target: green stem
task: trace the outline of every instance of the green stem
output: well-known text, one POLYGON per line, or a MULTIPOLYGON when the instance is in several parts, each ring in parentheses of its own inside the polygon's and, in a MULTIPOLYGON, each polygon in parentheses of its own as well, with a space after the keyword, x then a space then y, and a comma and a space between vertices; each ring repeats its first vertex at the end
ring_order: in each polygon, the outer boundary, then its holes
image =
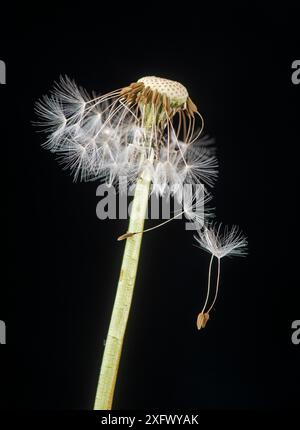
MULTIPOLYGON (((114 392, 121 354, 124 337, 130 309, 138 266, 139 256, 142 238, 143 234, 138 234, 127 239, 125 248, 117 291, 104 351, 94 407, 94 410, 111 410, 112 406, 114 392)), ((150 183, 150 178, 145 172, 137 181, 132 207, 128 232, 143 231, 148 202, 150 183)))

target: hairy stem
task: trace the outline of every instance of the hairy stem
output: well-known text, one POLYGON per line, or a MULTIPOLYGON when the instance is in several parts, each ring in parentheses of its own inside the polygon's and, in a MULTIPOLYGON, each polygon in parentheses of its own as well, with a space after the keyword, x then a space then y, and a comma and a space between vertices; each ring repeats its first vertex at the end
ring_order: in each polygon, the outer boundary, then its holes
MULTIPOLYGON (((94 407, 94 410, 111 410, 113 401, 114 392, 122 349, 123 342, 131 304, 137 271, 141 244, 143 234, 139 234, 131 237, 127 238, 123 258, 116 296, 105 346, 100 373, 94 407)), ((143 231, 148 202, 150 182, 150 178, 145 171, 137 181, 132 207, 128 232, 143 231)))

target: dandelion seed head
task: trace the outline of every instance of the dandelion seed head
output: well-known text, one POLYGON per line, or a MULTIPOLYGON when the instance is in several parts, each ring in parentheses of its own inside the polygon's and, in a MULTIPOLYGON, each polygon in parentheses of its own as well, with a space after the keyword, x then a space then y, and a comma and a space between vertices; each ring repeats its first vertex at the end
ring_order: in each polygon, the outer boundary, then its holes
POLYGON ((172 104, 180 106, 186 103, 189 95, 186 88, 182 84, 178 82, 167 79, 154 76, 148 76, 139 79, 138 82, 142 82, 145 86, 150 88, 153 92, 156 91, 162 95, 166 95, 170 100, 172 104))
POLYGON ((91 96, 68 77, 63 77, 55 84, 51 94, 43 97, 36 105, 36 112, 39 117, 38 125, 42 126, 47 135, 44 147, 57 154, 60 162, 71 169, 75 180, 87 181, 98 179, 110 184, 118 182, 120 177, 128 176, 128 186, 134 185, 139 175, 147 169, 153 183, 152 192, 161 195, 168 193, 170 195, 181 194, 185 183, 197 184, 202 182, 212 186, 217 174, 217 165, 216 158, 200 138, 203 127, 203 120, 185 87, 178 82, 153 76, 146 76, 129 85, 100 96, 91 96))

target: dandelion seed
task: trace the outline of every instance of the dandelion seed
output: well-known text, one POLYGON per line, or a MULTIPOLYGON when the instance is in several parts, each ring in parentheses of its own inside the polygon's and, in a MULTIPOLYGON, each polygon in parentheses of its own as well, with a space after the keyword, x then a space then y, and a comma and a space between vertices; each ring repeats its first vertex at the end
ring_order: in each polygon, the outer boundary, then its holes
POLYGON ((201 328, 205 328, 207 322, 209 318, 209 315, 210 314, 201 312, 198 316, 197 319, 197 327, 199 331, 201 328))
POLYGON ((222 228, 222 223, 218 226, 214 225, 210 227, 204 227, 204 229, 198 231, 198 236, 194 236, 200 247, 211 254, 211 256, 208 273, 208 284, 205 302, 202 309, 197 318, 197 328, 199 329, 204 328, 209 318, 209 313, 214 306, 218 295, 220 279, 220 263, 222 258, 226 256, 243 256, 247 255, 247 238, 240 232, 238 226, 233 226, 230 230, 226 225, 223 232, 221 232, 222 228), (207 310, 208 301, 209 302, 211 286, 211 274, 214 257, 217 257, 217 277, 214 297, 207 310))

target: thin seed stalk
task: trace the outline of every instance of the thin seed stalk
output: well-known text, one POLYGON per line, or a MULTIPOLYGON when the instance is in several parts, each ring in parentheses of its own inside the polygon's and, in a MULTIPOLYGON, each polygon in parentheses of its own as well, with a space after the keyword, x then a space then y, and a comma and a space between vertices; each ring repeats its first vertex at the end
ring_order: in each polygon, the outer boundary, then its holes
MULTIPOLYGON (((112 314, 103 356, 94 407, 94 410, 111 410, 119 365, 124 337, 130 309, 138 266, 141 243, 143 234, 138 234, 128 238, 127 237, 123 258, 119 280, 112 314)), ((143 230, 148 203, 151 178, 145 171, 137 181, 131 212, 128 232, 134 232, 143 230)))

